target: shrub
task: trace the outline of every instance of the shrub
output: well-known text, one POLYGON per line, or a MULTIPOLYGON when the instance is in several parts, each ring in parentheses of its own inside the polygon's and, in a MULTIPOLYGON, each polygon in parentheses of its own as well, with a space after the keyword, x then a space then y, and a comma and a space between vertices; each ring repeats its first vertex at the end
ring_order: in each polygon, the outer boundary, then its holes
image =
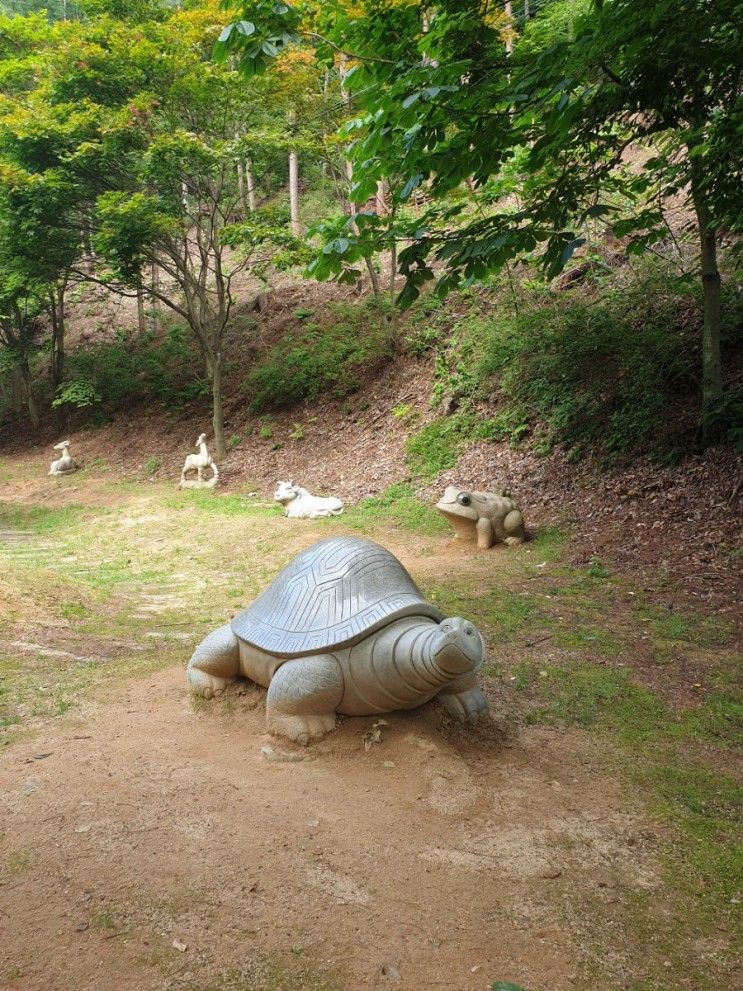
POLYGON ((154 401, 166 406, 182 405, 196 398, 209 394, 209 383, 193 377, 193 368, 199 364, 185 328, 176 326, 170 328, 161 340, 155 341, 151 335, 133 339, 120 332, 113 342, 106 342, 72 352, 67 360, 66 378, 57 391, 53 406, 71 405, 77 408, 111 407, 126 401, 154 401))
POLYGON ((369 306, 345 306, 337 303, 333 308, 335 316, 342 318, 328 327, 306 322, 285 336, 283 340, 269 351, 263 360, 248 376, 245 382, 251 409, 256 412, 293 405, 303 400, 311 400, 329 390, 335 398, 341 398, 356 390, 360 383, 359 374, 362 367, 391 358, 392 352, 388 326, 381 315, 369 306))
MULTIPOLYGON (((591 454, 612 462, 643 454, 672 456, 675 450, 693 445, 703 425, 707 437, 726 437, 731 443, 743 442, 739 426, 743 396, 729 391, 710 412, 704 425, 701 418, 699 330, 702 318, 697 285, 673 278, 650 263, 632 285, 606 293, 600 300, 534 288, 526 290, 518 312, 493 311, 490 299, 456 325, 446 346, 436 354, 433 402, 453 395, 466 415, 478 401, 499 401, 501 410, 487 428, 492 439, 508 439, 513 445, 528 437, 542 453, 558 442, 570 448, 576 456, 591 454)), ((455 438, 462 436, 461 427, 431 428, 415 447, 431 444, 430 460, 451 467, 451 453, 441 457, 442 447, 450 452, 455 438)), ((724 350, 732 351, 732 332, 740 318, 741 301, 728 298, 724 306, 727 322, 724 350)))

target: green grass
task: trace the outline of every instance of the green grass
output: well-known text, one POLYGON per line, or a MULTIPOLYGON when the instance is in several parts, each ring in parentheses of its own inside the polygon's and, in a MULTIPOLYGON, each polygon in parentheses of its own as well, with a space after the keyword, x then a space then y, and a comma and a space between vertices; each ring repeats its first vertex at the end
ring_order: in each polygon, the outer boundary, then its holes
MULTIPOLYGON (((735 847, 736 810, 741 796, 730 755, 742 742, 743 709, 733 627, 727 619, 656 604, 597 559, 580 568, 569 565, 570 534, 560 527, 544 527, 522 546, 454 556, 445 575, 424 568, 416 576, 422 589, 447 615, 467 615, 483 630, 491 654, 483 674, 515 689, 508 707, 522 721, 532 725, 573 727, 593 737, 592 747, 623 776, 629 806, 641 798, 648 816, 658 820, 669 843, 661 848, 664 867, 663 897, 675 901, 682 928, 714 936, 716 920, 729 926, 740 879, 740 859, 735 847), (680 657, 702 671, 698 704, 672 708, 629 667, 640 651, 645 666, 668 664, 668 679, 679 678, 677 662, 680 657)), ((113 508, 30 509, 2 503, 0 519, 45 539, 24 541, 24 558, 13 558, 13 547, 0 545, 0 564, 18 595, 0 624, 4 647, 0 659, 0 743, 23 731, 33 720, 67 713, 99 686, 186 661, 191 643, 168 638, 168 632, 186 632, 194 642, 267 585, 292 552, 276 519, 281 509, 238 495, 147 487, 149 522, 134 527, 124 523, 143 488, 106 484, 120 498, 113 508), (22 638, 54 646, 60 618, 70 623, 63 648, 92 660, 13 654, 11 630, 24 607, 41 629, 22 638), (134 616, 145 592, 158 592, 178 573, 178 582, 168 587, 183 603, 138 620, 134 616)), ((390 529, 430 537, 425 543, 435 553, 450 530, 446 521, 405 482, 350 508, 342 522, 381 541, 390 529)), ((194 975, 194 988, 330 991, 344 985, 335 975, 289 951, 217 982, 194 975)), ((674 955, 687 938, 653 916, 653 895, 633 894, 617 909, 621 939, 640 960, 644 940, 653 937, 653 961, 662 947, 672 964, 665 987, 653 970, 634 990, 680 988, 681 963, 674 955)), ((596 904, 597 947, 614 946, 605 905, 596 904)), ((708 991, 702 959, 691 964, 691 987, 708 991)), ((206 709, 213 718, 228 718, 230 699, 206 709)), ((317 521, 319 533, 339 521, 317 521)))
POLYGON ((249 498, 236 494, 224 493, 220 494, 212 491, 194 490, 185 490, 165 498, 164 504, 167 508, 179 510, 196 510, 206 516, 281 516, 281 507, 277 504, 265 504, 253 498, 249 498))
POLYGON ((0 528, 33 531, 36 535, 52 534, 58 531, 79 526, 84 515, 88 511, 85 507, 73 504, 57 508, 38 506, 28 507, 6 502, 0 502, 0 528))
POLYGON ((532 724, 577 726, 598 731, 621 746, 618 756, 627 777, 638 787, 655 815, 679 831, 681 840, 668 855, 674 882, 693 889, 710 912, 732 913, 732 900, 743 884, 743 851, 736 848, 743 806, 743 788, 716 765, 725 766, 727 747, 743 747, 743 699, 738 695, 715 692, 708 694, 700 705, 674 711, 648 688, 635 682, 629 670, 582 664, 569 667, 531 661, 516 666, 515 688, 527 698, 526 719, 532 724))
POLYGON ((449 527, 441 515, 430 505, 417 498, 411 485, 407 483, 399 483, 391 486, 378 496, 369 497, 357 505, 349 508, 342 519, 351 527, 364 533, 372 533, 380 527, 393 526, 402 529, 426 535, 444 534, 449 531, 449 527))

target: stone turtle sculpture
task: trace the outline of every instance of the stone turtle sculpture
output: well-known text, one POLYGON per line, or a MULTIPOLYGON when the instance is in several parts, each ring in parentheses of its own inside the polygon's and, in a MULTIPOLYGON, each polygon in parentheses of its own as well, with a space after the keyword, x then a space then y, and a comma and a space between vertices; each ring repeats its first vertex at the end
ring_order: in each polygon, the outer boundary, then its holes
POLYGON ((489 707, 475 679, 484 657, 484 641, 475 626, 461 617, 445 618, 435 606, 427 602, 402 564, 386 549, 364 538, 334 537, 316 543, 293 560, 251 606, 209 636, 199 645, 188 663, 188 681, 193 691, 208 698, 220 694, 229 682, 242 675, 267 688, 267 729, 303 744, 323 736, 335 727, 336 714, 371 715, 416 707, 437 696, 454 717, 474 720, 489 707))
POLYGON ((522 543, 526 538, 524 518, 518 504, 507 495, 461 489, 456 486, 448 486, 435 508, 443 514, 455 530, 457 539, 475 542, 480 549, 489 549, 496 541, 511 545, 522 543))

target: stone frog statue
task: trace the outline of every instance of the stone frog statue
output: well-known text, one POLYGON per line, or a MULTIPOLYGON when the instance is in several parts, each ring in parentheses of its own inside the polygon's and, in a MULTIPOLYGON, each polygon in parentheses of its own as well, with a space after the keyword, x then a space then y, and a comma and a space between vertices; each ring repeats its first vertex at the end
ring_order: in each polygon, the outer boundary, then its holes
POLYGON ((456 531, 456 538, 476 543, 479 549, 489 549, 496 541, 511 545, 522 543, 526 538, 524 519, 519 506, 506 494, 461 489, 456 486, 448 486, 435 508, 443 514, 456 531))
POLYGON ((405 568, 390 552, 370 540, 348 537, 334 537, 318 542, 295 558, 246 610, 208 636, 196 649, 188 664, 187 676, 191 690, 207 698, 220 694, 229 682, 242 675, 267 688, 266 711, 268 731, 305 744, 328 733, 335 727, 336 715, 372 715, 417 707, 437 696, 450 714, 461 720, 474 720, 489 708, 475 677, 484 657, 484 640, 474 625, 461 617, 447 618, 424 598, 405 568))

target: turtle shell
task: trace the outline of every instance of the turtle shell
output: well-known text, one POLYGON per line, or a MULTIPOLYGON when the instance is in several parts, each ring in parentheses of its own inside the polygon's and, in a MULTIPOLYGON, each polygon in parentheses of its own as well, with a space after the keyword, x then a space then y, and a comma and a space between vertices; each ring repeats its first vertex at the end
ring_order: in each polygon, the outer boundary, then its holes
POLYGON ((396 619, 411 615, 422 615, 441 622, 443 613, 426 601, 403 565, 386 549, 369 540, 349 537, 333 537, 316 543, 299 555, 283 569, 273 582, 248 608, 231 621, 232 629, 239 638, 277 656, 301 656, 332 648, 349 646, 396 619))

